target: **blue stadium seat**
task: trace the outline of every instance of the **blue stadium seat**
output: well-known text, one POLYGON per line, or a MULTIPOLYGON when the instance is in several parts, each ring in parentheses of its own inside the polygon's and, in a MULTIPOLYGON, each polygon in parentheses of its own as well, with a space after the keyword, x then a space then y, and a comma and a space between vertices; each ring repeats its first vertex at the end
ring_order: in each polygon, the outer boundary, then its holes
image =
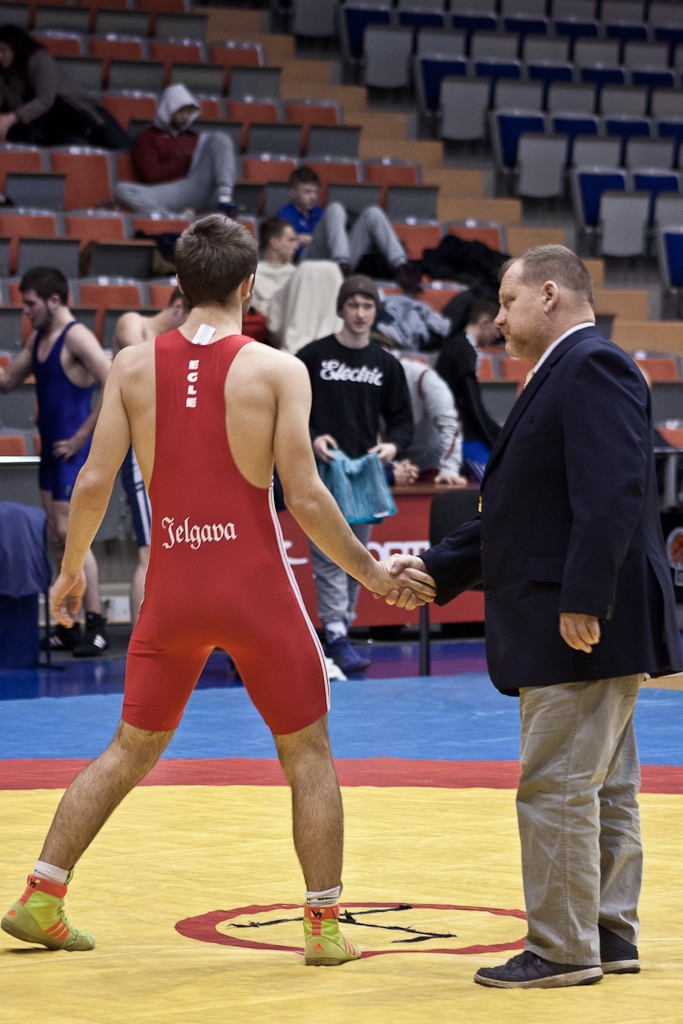
POLYGON ((660 272, 668 289, 677 289, 683 287, 683 227, 670 227, 664 226, 659 235, 658 244, 658 252, 660 272))
POLYGON ((537 35, 547 35, 549 28, 548 20, 544 18, 537 18, 521 15, 504 18, 504 28, 505 32, 519 34, 522 40, 526 35, 532 34, 537 35))
POLYGON ((509 61, 488 60, 484 61, 476 61, 474 64, 474 72, 477 77, 490 79, 491 85, 491 102, 492 100, 496 82, 501 78, 516 79, 521 79, 521 65, 519 61, 509 61))
POLYGON ((581 82, 589 84, 595 84, 601 87, 604 85, 625 85, 625 72, 623 68, 619 67, 603 67, 595 66, 593 67, 584 67, 580 69, 581 82))
POLYGON ((388 8, 380 5, 376 8, 355 7, 347 5, 342 8, 349 55, 353 60, 360 60, 363 55, 363 41, 365 30, 369 25, 389 25, 391 20, 388 8))
POLYGON ((683 43, 683 27, 669 26, 661 26, 659 27, 654 27, 653 36, 654 40, 669 43, 671 54, 679 44, 683 43))
POLYGON ((574 139, 579 135, 599 135, 599 118, 591 115, 575 116, 569 114, 552 116, 551 129, 553 134, 559 134, 568 136, 568 163, 572 163, 574 139))
POLYGON ((572 176, 572 191, 576 214, 582 227, 590 229, 597 227, 600 209, 600 200, 603 192, 608 190, 612 191, 619 190, 626 191, 627 172, 619 169, 591 168, 576 168, 572 176))
POLYGON ((643 86, 647 87, 651 90, 655 88, 672 88, 675 84, 675 77, 673 71, 638 69, 631 72, 631 84, 634 86, 643 86))
POLYGON ((438 110, 441 85, 442 79, 447 76, 458 76, 463 77, 467 75, 467 62, 463 60, 451 60, 435 58, 421 58, 419 62, 419 88, 421 87, 422 97, 425 110, 434 112, 438 110))
POLYGON ((683 119, 673 118, 657 119, 657 133, 660 138, 674 138, 676 146, 675 163, 679 164, 679 155, 681 143, 683 140, 683 119))
POLYGON ((621 137, 623 142, 622 151, 622 163, 623 161, 623 150, 627 139, 636 136, 644 136, 649 137, 651 134, 651 123, 649 119, 626 114, 622 115, 618 115, 610 114, 604 118, 605 135, 610 136, 614 136, 621 137))
POLYGON ((468 35, 468 48, 469 46, 469 39, 474 32, 481 31, 490 31, 495 32, 497 29, 497 19, 494 13, 490 12, 483 12, 479 15, 472 12, 466 13, 454 13, 452 16, 452 27, 455 29, 461 29, 466 31, 468 35))
POLYGON ((494 151, 500 167, 504 169, 513 169, 517 162, 517 153, 519 138, 522 133, 544 133, 546 127, 544 115, 522 111, 502 110, 491 113, 494 151))
POLYGON ((651 223, 653 219, 656 196, 661 192, 680 192, 680 175, 676 172, 657 170, 641 170, 632 171, 633 186, 636 191, 646 191, 650 193, 651 200, 647 222, 651 223))
POLYGON ((641 23, 625 22, 618 22, 604 24, 604 29, 605 37, 609 39, 616 39, 620 41, 622 45, 622 54, 623 52, 623 47, 627 42, 636 41, 647 41, 647 29, 645 25, 641 23))
POLYGON ((530 81, 542 81, 544 84, 544 106, 547 102, 547 93, 550 86, 553 82, 566 82, 571 83, 573 80, 573 65, 569 63, 554 64, 549 62, 536 62, 527 64, 527 76, 530 81))
POLYGON ((555 32, 557 36, 565 36, 570 38, 572 49, 575 41, 579 38, 598 38, 598 23, 595 21, 586 21, 575 19, 563 19, 555 21, 555 32))
POLYGON ((415 36, 421 28, 442 29, 445 27, 445 15, 436 11, 408 10, 402 10, 398 12, 399 18, 399 25, 402 27, 409 27, 413 29, 415 36))

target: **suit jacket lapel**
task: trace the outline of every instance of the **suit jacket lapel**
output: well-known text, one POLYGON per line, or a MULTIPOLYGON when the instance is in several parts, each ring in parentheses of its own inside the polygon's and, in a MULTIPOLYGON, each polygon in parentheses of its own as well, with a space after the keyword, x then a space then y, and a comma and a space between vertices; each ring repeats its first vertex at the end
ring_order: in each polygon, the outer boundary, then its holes
POLYGON ((587 331, 597 330, 593 328, 586 328, 572 334, 561 343, 557 347, 533 377, 517 399, 504 424, 491 452, 481 485, 483 487, 491 467, 499 457, 521 417, 549 375, 556 362, 579 341, 585 337, 587 331))

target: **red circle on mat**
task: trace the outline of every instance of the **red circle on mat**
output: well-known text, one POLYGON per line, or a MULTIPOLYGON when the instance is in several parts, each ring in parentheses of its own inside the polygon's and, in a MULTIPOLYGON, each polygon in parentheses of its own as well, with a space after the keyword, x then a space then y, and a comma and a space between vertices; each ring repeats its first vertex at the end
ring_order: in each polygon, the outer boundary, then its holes
MULTIPOLYGON (((303 954, 303 948, 255 941, 229 936, 217 930, 217 926, 221 923, 241 916, 277 910, 301 910, 301 904, 274 904, 270 905, 251 905, 230 910, 219 910, 185 919, 177 923, 175 928, 181 935, 195 940, 244 948, 293 952, 303 954)), ((374 950, 363 951, 362 958, 385 954, 402 953, 483 954, 524 948, 525 936, 515 941, 488 945, 473 945, 461 948, 374 950)), ((411 909, 425 909, 480 912, 526 920, 525 912, 521 910, 444 904, 410 904, 411 909)), ((405 904, 369 902, 365 903, 341 903, 341 908, 377 908, 396 909, 405 904)))

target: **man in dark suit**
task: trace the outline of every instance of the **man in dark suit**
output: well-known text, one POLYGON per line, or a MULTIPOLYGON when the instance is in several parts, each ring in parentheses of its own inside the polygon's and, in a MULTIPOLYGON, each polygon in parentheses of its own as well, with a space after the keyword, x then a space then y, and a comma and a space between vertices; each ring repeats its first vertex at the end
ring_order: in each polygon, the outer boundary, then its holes
POLYGON ((672 586, 659 523, 650 396, 645 380, 629 356, 599 334, 594 324, 592 282, 581 260, 563 246, 544 246, 529 250, 501 268, 499 325, 509 354, 536 364, 494 447, 481 486, 480 514, 419 559, 396 555, 395 570, 425 569, 435 580, 440 605, 482 580, 485 589, 487 658, 491 680, 501 692, 521 697, 521 773, 517 801, 528 928, 526 950, 500 967, 479 969, 474 981, 494 987, 560 987, 597 982, 606 974, 639 971, 637 941, 642 855, 638 813, 639 765, 632 718, 642 678, 682 668, 672 586))
POLYGON ((483 403, 477 376, 478 363, 480 359, 479 346, 491 345, 500 340, 500 333, 494 322, 498 309, 497 305, 489 299, 475 299, 472 303, 464 329, 448 337, 445 341, 435 367, 451 389, 462 422, 464 435, 463 450, 464 460, 477 480, 481 481, 490 453, 500 431, 500 427, 488 413, 483 403))

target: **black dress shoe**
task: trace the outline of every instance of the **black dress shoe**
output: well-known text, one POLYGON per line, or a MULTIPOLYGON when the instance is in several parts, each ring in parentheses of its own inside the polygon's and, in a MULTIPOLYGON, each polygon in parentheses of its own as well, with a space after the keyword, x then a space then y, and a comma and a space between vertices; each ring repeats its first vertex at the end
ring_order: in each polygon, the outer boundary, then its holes
POLYGON ((605 928, 599 925, 601 965, 604 974, 630 974, 639 973, 641 968, 638 956, 638 947, 605 928))
POLYGON ((588 966, 552 963, 527 950, 512 958, 505 964, 495 968, 482 968, 473 976, 476 983, 486 986, 500 988, 554 988, 587 985, 599 982, 604 975, 600 966, 588 966))

